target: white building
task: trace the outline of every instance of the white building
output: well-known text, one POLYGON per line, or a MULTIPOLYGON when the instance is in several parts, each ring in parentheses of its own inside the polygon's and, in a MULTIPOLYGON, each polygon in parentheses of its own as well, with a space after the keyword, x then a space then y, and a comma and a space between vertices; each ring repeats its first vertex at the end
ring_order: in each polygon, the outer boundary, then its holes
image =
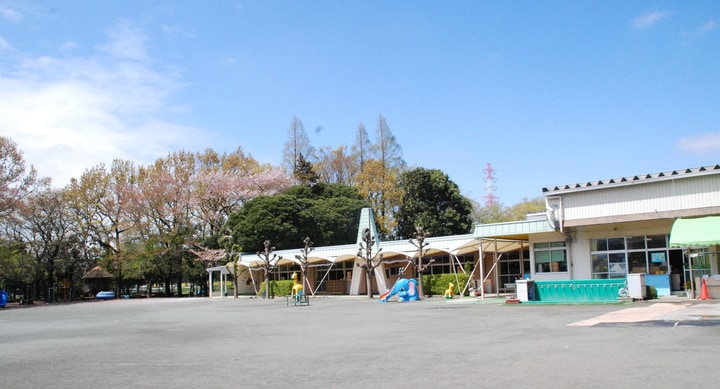
MULTIPOLYGON (((424 256, 426 262, 434 259, 426 274, 451 273, 471 273, 470 279, 461 289, 476 287, 486 292, 505 292, 519 278, 531 278, 535 280, 570 280, 624 278, 630 273, 645 273, 647 285, 655 286, 660 296, 682 289, 690 270, 682 248, 670 248, 670 233, 675 219, 720 215, 720 165, 579 183, 543 188, 547 213, 529 215, 527 220, 514 222, 476 225, 472 234, 444 237, 431 237, 426 239, 429 251, 424 256)), ((362 230, 373 225, 368 209, 360 222, 357 244, 315 248, 308 256, 309 267, 306 276, 306 293, 365 294, 365 276, 361 266, 365 261, 358 253, 362 230)), ((377 242, 372 252, 382 249, 384 263, 376 269, 373 287, 376 293, 382 293, 391 286, 408 265, 407 259, 417 254, 417 248, 408 241, 377 242)), ((257 254, 245 254, 241 262, 253 271, 243 273, 240 293, 257 293, 258 282, 263 279, 257 254)), ((694 274, 718 274, 717 245, 694 247, 697 258, 694 274)), ((302 251, 296 249, 277 251, 277 267, 273 279, 290 279, 290 274, 300 270, 296 256, 302 251)))

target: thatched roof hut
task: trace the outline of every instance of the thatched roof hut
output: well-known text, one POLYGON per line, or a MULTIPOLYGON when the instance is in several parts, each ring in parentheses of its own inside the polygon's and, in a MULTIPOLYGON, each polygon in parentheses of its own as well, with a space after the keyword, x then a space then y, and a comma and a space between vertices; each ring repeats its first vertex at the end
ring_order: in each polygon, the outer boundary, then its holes
POLYGON ((82 278, 87 280, 88 279, 112 279, 114 276, 110 273, 100 266, 96 266, 90 270, 83 275, 82 278))
POLYGON ((102 291, 112 290, 111 286, 114 276, 110 273, 100 266, 96 266, 84 274, 82 277, 85 281, 91 295, 94 296, 97 292, 102 291))

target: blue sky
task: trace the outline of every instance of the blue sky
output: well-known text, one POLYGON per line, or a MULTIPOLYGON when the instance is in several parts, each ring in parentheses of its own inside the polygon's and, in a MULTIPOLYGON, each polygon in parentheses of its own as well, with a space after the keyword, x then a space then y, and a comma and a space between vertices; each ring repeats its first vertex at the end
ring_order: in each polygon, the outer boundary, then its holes
POLYGON ((467 196, 483 202, 486 163, 495 168, 495 194, 505 206, 542 195, 543 187, 720 164, 720 3, 713 1, 244 1, 0 1, 0 134, 11 137, 42 176, 53 176, 55 186, 63 186, 87 168, 119 157, 145 164, 176 150, 230 152, 240 146, 260 161, 281 164, 283 144, 294 115, 301 119, 314 147, 352 145, 360 122, 373 138, 378 115, 384 115, 410 166, 443 169, 467 196))

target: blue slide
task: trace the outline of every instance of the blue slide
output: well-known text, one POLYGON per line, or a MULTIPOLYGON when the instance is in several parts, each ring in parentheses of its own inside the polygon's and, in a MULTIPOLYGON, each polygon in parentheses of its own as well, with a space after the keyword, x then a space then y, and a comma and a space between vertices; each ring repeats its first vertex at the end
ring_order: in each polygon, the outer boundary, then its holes
POLYGON ((418 294, 417 285, 417 281, 414 279, 399 278, 393 287, 393 288, 387 291, 380 296, 379 302, 387 302, 388 299, 398 293, 398 302, 416 301, 419 299, 418 294))

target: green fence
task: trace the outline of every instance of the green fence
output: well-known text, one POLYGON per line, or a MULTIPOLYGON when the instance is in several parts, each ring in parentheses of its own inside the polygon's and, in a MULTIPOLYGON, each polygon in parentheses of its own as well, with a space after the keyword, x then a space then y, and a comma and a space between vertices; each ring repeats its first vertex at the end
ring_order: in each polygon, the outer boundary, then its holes
POLYGON ((626 279, 604 279, 582 280, 548 281, 534 281, 535 287, 534 301, 563 303, 580 302, 616 302, 619 296, 619 292, 621 288, 626 288, 626 279))

